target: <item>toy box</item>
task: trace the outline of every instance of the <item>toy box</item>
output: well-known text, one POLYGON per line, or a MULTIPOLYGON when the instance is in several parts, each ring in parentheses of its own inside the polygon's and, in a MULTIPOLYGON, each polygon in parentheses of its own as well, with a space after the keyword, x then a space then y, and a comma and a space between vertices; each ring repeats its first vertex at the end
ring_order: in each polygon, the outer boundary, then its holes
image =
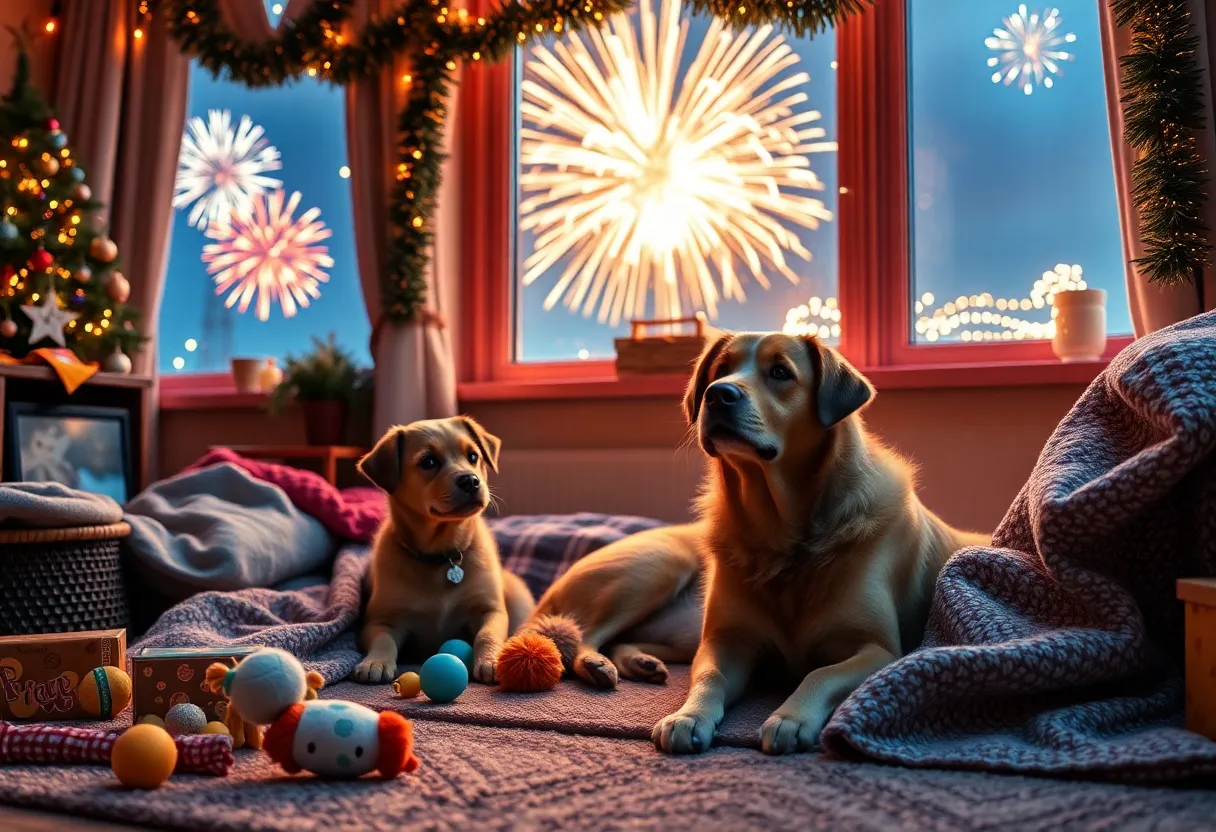
POLYGON ((124 629, 0 637, 0 719, 33 719, 41 721, 72 719, 96 719, 98 715, 87 713, 76 698, 76 688, 81 679, 96 668, 106 666, 126 668, 126 633, 124 629))
POLYGON ((1177 581, 1177 597, 1185 603, 1185 675, 1186 697, 1186 728, 1216 741, 1216 579, 1184 579, 1177 581))
POLYGON ((190 702, 202 708, 209 720, 222 721, 227 704, 222 694, 212 693, 207 687, 205 680, 206 670, 213 663, 218 662, 233 665, 243 657, 260 648, 254 647, 217 649, 207 648, 145 648, 133 654, 131 660, 131 674, 133 687, 134 717, 136 721, 149 714, 164 718, 169 708, 176 704, 190 702))

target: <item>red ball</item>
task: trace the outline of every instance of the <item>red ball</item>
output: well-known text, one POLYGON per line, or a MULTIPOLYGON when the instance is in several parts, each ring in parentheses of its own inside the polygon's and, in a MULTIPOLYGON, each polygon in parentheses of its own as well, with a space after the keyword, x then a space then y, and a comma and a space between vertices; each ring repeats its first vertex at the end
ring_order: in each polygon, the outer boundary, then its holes
POLYGON ((35 271, 42 271, 49 267, 53 261, 52 255, 44 249, 40 248, 31 255, 28 261, 28 266, 35 271))
POLYGON ((60 122, 56 118, 52 117, 47 119, 46 124, 46 128, 51 131, 60 129, 60 122))

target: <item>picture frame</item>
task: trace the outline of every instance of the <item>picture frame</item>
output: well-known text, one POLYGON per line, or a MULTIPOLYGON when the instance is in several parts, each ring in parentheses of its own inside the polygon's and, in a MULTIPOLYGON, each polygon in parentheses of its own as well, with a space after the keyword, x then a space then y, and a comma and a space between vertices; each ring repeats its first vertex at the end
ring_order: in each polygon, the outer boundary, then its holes
POLYGON ((6 406, 5 427, 4 479, 9 482, 26 481, 58 482, 75 489, 109 496, 122 505, 137 492, 130 431, 130 414, 125 408, 66 404, 46 404, 24 401, 9 401, 6 406))

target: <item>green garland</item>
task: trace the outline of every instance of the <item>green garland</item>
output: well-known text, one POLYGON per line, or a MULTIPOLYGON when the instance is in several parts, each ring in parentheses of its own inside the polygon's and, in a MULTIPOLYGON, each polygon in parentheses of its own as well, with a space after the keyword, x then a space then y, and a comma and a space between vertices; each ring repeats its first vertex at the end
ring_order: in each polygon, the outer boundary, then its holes
MULTIPOLYGON (((432 239, 432 225, 441 178, 443 132, 449 88, 457 61, 498 61, 508 56, 515 47, 542 35, 597 26, 611 15, 629 10, 633 0, 509 0, 489 17, 477 18, 450 10, 444 3, 456 0, 406 0, 394 14, 369 21, 349 42, 339 32, 352 13, 353 0, 322 0, 267 42, 249 43, 238 38, 224 22, 217 0, 160 0, 169 32, 185 51, 213 73, 256 87, 274 86, 307 75, 341 85, 371 77, 400 56, 408 57, 410 68, 409 92, 398 122, 398 164, 390 209, 391 243, 387 272, 381 277, 384 318, 399 323, 419 318, 426 300, 426 271, 432 239)), ((819 31, 866 7, 870 0, 768 0, 754 7, 709 0, 691 0, 694 10, 710 11, 739 24, 778 22, 798 33, 819 31)))
POLYGON ((1172 285, 1185 282, 1200 283, 1199 276, 1208 265, 1210 246, 1203 217, 1207 200, 1208 167, 1197 146, 1196 132, 1204 126, 1201 72, 1196 59, 1197 37, 1190 34, 1190 14, 1186 0, 1112 0, 1111 7, 1118 25, 1131 27, 1132 43, 1128 54, 1120 58, 1125 93, 1123 97, 1125 141, 1138 152, 1132 171, 1133 198, 1137 207, 1144 256, 1134 262, 1151 281, 1172 285))

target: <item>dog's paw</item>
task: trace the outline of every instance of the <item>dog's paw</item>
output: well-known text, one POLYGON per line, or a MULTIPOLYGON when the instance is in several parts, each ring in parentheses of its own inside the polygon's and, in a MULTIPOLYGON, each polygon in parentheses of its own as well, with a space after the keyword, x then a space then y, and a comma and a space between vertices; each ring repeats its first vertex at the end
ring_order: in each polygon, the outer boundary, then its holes
POLYGON ((645 653, 635 653, 620 660, 615 665, 619 671, 622 678, 642 682, 654 684, 665 684, 668 678, 668 670, 663 662, 645 653))
POLYGON ((712 719, 702 714, 678 712, 662 719, 653 727, 652 740, 657 749, 666 753, 677 754, 699 753, 708 749, 712 742, 716 725, 712 719))
POLYGON ((576 673, 587 682, 599 688, 611 689, 617 686, 619 679, 617 669, 609 659, 601 654, 593 652, 588 652, 576 657, 575 669, 576 673))
POLYGON ((493 684, 497 683, 496 658, 492 657, 475 659, 473 670, 473 677, 475 681, 485 684, 493 684))
POLYGON ((395 678, 395 663, 391 664, 380 660, 364 659, 352 672, 349 678, 361 684, 378 684, 390 682, 395 678))
POLYGON ((810 720, 800 715, 792 715, 778 711, 771 715, 762 726, 760 733, 761 751, 771 755, 780 755, 817 750, 822 723, 810 720))

